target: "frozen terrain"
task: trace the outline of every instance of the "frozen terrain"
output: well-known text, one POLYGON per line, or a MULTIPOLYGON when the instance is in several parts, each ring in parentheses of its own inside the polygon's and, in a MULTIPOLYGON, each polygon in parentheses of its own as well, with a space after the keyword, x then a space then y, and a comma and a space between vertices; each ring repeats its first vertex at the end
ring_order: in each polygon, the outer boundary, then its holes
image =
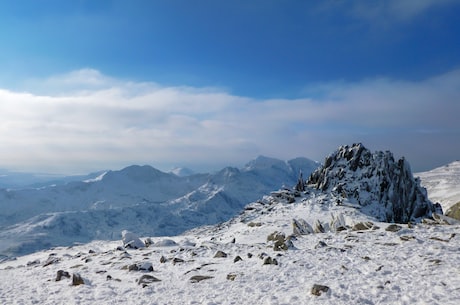
POLYGON ((269 304, 457 304, 460 297, 460 226, 439 224, 393 225, 376 221, 371 217, 361 213, 354 204, 345 200, 342 205, 335 205, 323 192, 310 190, 302 193, 281 191, 247 206, 243 213, 230 221, 217 226, 198 228, 179 236, 143 238, 148 241, 148 246, 140 249, 126 248, 121 240, 115 241, 95 241, 79 246, 55 248, 20 257, 15 260, 0 263, 0 304, 269 304), (294 219, 311 224, 312 233, 301 232, 293 224, 294 219), (81 285, 73 286, 73 276, 79 274, 82 278, 81 285), (325 292, 315 292, 314 285, 326 286, 325 292), (273 241, 267 241, 267 237, 281 231, 273 241), (58 272, 69 276, 62 276, 57 282, 58 272), (277 244, 280 235, 282 242, 277 244))
POLYGON ((444 211, 446 211, 453 205, 460 201, 460 161, 455 161, 444 166, 436 168, 432 170, 415 174, 415 175, 420 177, 422 185, 427 189, 429 199, 434 202, 439 202, 442 206, 444 211))
POLYGON ((160 171, 150 166, 130 166, 118 171, 109 171, 86 177, 81 181, 75 181, 36 188, 16 189, 0 189, 0 257, 21 255, 55 246, 67 246, 77 242, 83 243, 96 239, 115 240, 123 229, 133 230, 140 234, 152 236, 175 235, 197 226, 225 221, 236 215, 246 205, 267 193, 284 185, 293 185, 301 172, 308 174, 317 168, 319 164, 305 158, 298 158, 286 162, 271 158, 261 156, 240 169, 228 167, 212 174, 193 174, 184 176, 160 171))
MULTIPOLYGON (((0 304, 272 304, 457 304, 460 297, 460 222, 436 213, 440 210, 429 200, 404 159, 395 161, 390 153, 371 153, 360 144, 342 147, 326 158, 325 164, 306 179, 299 179, 295 187, 278 189, 246 206, 237 216, 220 224, 195 228, 176 236, 138 238, 135 230, 119 232, 116 242, 99 240, 66 247, 56 247, 0 262, 0 304), (380 219, 394 219, 405 216, 408 224, 383 223, 380 219)), ((233 175, 223 175, 228 179, 233 175)))

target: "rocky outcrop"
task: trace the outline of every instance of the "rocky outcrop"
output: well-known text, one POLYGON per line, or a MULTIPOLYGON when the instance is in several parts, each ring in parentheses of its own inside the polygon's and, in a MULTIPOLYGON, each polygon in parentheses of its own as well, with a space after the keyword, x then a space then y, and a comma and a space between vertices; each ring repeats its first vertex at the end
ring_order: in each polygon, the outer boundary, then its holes
POLYGON ((363 206, 362 211, 383 221, 401 223, 405 223, 426 217, 431 217, 432 212, 439 212, 440 207, 433 204, 427 197, 427 192, 420 184, 420 180, 413 177, 409 163, 403 158, 395 161, 392 153, 388 151, 384 152, 380 151, 373 153, 361 144, 354 144, 350 146, 342 146, 335 152, 325 159, 324 165, 311 174, 307 182, 308 185, 323 191, 330 192, 336 196, 339 203, 341 198, 363 206))

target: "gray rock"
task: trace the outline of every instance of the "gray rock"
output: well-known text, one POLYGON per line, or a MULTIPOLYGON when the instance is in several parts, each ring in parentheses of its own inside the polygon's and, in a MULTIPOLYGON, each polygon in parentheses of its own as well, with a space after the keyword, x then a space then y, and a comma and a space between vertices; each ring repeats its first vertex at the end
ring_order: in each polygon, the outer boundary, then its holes
POLYGON ((324 293, 327 293, 330 289, 329 287, 324 285, 314 284, 312 288, 311 289, 311 293, 312 295, 321 296, 323 292, 324 293))
POLYGON ((357 231, 368 230, 372 228, 373 227, 373 223, 371 222, 358 222, 360 223, 356 223, 352 228, 353 231, 357 231))
POLYGON ((234 259, 234 263, 239 262, 237 261, 242 261, 242 258, 240 256, 236 256, 234 259))
POLYGON ((72 286, 76 286, 85 284, 83 279, 79 273, 74 273, 72 276, 72 286))
POLYGON ((278 265, 278 261, 275 258, 267 257, 264 260, 263 265, 278 265))
POLYGON ((402 226, 394 224, 392 224, 388 226, 385 230, 391 232, 396 232, 402 229, 402 226))
POLYGON ((211 276, 195 275, 196 276, 192 276, 190 279, 191 282, 194 283, 201 282, 199 281, 210 279, 214 277, 211 276))
POLYGON ((138 282, 138 285, 143 285, 141 286, 145 287, 149 284, 154 283, 152 282, 157 282, 161 281, 161 280, 151 275, 149 275, 145 274, 140 277, 137 282, 138 282))
POLYGON ((70 274, 67 272, 62 270, 58 270, 57 273, 57 275, 55 281, 59 281, 63 278, 61 277, 70 278, 70 274))
POLYGON ((214 258, 226 258, 228 256, 225 252, 221 251, 217 251, 215 255, 214 254, 214 258))

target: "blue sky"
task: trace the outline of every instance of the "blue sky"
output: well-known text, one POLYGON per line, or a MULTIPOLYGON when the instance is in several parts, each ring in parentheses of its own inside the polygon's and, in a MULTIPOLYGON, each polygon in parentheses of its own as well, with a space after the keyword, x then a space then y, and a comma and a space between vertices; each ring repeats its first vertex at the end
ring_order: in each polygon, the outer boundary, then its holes
POLYGON ((178 165, 199 169, 210 169, 228 165, 240 166, 260 154, 286 159, 302 155, 320 161, 339 145, 361 142, 373 150, 389 150, 408 159, 414 170, 426 170, 460 158, 460 128, 458 124, 460 109, 460 0, 314 1, 194 1, 190 0, 146 1, 60 1, 54 0, 32 1, 3 1, 0 5, 0 145, 0 167, 16 170, 79 173, 106 168, 116 168, 135 163, 152 165, 162 169, 178 165))

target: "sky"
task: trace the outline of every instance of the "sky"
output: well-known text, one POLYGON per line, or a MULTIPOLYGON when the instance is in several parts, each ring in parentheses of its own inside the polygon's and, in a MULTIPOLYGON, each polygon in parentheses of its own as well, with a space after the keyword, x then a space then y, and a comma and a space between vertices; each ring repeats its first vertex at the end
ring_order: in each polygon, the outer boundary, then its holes
POLYGON ((325 0, 317 1, 273 0, 233 1, 189 0, 98 0, 41 0, 8 0, 0 2, 0 168, 16 171, 79 174, 105 169, 118 169, 133 164, 149 164, 164 171, 181 165, 197 171, 217 170, 225 166, 241 166, 260 155, 286 160, 301 156, 322 162, 326 156, 342 145, 360 142, 372 150, 391 150, 397 158, 404 156, 415 171, 428 170, 460 159, 460 0, 325 0))

